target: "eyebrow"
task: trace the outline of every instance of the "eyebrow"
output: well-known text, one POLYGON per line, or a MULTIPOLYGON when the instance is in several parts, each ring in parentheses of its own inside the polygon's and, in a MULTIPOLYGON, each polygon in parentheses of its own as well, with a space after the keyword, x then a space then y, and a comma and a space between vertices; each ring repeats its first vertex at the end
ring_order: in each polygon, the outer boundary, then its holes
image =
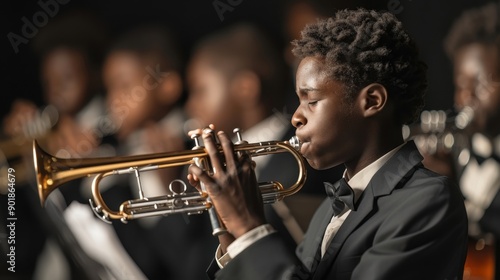
POLYGON ((302 96, 306 95, 310 92, 318 92, 321 90, 318 88, 304 87, 300 87, 299 86, 297 94, 302 96))

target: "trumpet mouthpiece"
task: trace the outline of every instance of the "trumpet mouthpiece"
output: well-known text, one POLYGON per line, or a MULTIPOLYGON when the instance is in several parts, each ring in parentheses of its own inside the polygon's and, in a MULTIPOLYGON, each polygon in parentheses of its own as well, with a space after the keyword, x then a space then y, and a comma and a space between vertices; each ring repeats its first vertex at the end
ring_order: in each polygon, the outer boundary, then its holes
POLYGON ((302 144, 297 136, 294 136, 288 141, 289 143, 295 150, 300 151, 300 148, 302 144))

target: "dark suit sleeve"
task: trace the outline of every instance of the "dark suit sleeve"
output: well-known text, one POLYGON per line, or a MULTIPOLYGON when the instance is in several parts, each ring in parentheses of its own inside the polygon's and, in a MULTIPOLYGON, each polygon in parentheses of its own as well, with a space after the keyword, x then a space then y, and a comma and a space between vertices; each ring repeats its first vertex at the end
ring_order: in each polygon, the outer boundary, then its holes
POLYGON ((303 275, 307 277, 308 273, 291 249, 286 246, 286 244, 277 233, 272 233, 253 244, 240 253, 223 268, 217 271, 215 262, 208 271, 210 274, 215 272, 215 275, 208 275, 212 279, 227 279, 251 280, 258 279, 289 279, 291 275, 303 275))
POLYGON ((465 262, 465 254, 467 231, 463 202, 456 186, 450 184, 445 177, 430 180, 423 178, 418 179, 410 184, 413 186, 400 190, 396 190, 397 194, 392 194, 391 202, 384 203, 384 197, 379 198, 378 207, 385 207, 389 209, 379 209, 382 213, 391 208, 390 215, 386 216, 375 233, 372 246, 360 257, 359 262, 352 275, 352 279, 462 279, 463 266, 457 265, 465 262))
POLYGON ((483 216, 479 222, 482 229, 486 232, 490 232, 494 234, 496 238, 500 238, 500 222, 498 221, 500 210, 500 191, 498 192, 497 192, 492 202, 489 206, 485 211, 483 216))

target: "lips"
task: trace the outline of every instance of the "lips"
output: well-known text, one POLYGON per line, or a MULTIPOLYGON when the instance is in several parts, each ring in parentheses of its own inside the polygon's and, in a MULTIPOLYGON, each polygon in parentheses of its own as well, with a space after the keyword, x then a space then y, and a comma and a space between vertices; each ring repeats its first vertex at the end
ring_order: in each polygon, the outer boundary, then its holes
POLYGON ((310 143, 308 142, 302 142, 300 150, 300 152, 304 158, 307 158, 307 153, 308 147, 310 143))

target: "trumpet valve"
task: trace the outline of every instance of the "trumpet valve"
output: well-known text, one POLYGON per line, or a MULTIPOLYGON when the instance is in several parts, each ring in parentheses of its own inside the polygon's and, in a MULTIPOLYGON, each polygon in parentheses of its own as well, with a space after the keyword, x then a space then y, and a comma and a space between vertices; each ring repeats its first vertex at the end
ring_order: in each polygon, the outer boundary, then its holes
POLYGON ((199 138, 201 135, 197 133, 195 133, 191 135, 191 139, 195 142, 193 149, 197 149, 201 147, 199 140, 199 138))
POLYGON ((240 128, 234 128, 233 131, 234 134, 235 132, 237 139, 238 140, 234 143, 237 145, 247 143, 249 142, 245 141, 244 141, 242 137, 240 128))

